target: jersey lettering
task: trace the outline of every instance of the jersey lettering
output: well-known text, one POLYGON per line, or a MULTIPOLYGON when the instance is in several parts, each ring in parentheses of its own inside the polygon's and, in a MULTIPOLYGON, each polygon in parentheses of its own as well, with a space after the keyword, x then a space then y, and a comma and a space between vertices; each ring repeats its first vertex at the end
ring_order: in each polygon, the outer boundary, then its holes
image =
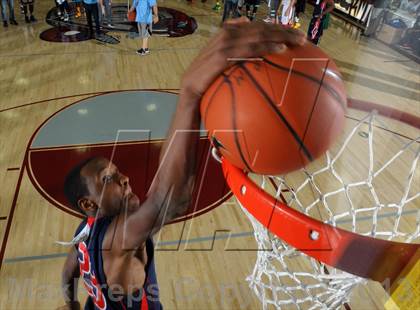
POLYGON ((79 252, 78 258, 80 270, 80 273, 83 279, 86 288, 89 295, 92 299, 95 305, 98 309, 105 310, 106 308, 106 301, 100 287, 93 270, 91 269, 91 265, 88 251, 85 242, 80 242, 78 248, 78 254, 79 252))

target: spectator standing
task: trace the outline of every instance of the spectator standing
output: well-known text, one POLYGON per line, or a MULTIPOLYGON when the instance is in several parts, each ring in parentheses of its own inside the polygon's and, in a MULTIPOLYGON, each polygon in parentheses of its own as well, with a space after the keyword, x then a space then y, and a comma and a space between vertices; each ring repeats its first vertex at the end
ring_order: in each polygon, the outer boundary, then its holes
POLYGON ((222 19, 223 23, 226 19, 233 18, 237 18, 238 16, 238 0, 225 0, 224 5, 223 15, 222 19))
POLYGON ((300 14, 305 12, 306 0, 298 0, 296 1, 295 10, 295 25, 296 23, 298 28, 300 25, 300 14))
POLYGON ((97 37, 100 36, 100 26, 99 19, 98 4, 97 0, 83 0, 83 3, 87 19, 89 30, 89 34, 92 39, 93 35, 93 31, 92 14, 95 21, 95 32, 97 37))
POLYGON ((309 26, 307 35, 309 40, 316 45, 318 45, 320 39, 323 33, 324 26, 324 22, 327 15, 329 13, 334 9, 334 0, 316 0, 315 4, 312 18, 309 26))
MULTIPOLYGON (((25 21, 26 23, 35 22, 37 21, 33 14, 34 10, 34 0, 20 0, 21 7, 23 8, 23 12, 25 17, 25 21)), ((11 2, 14 0, 10 0, 11 2)))
POLYGON ((152 33, 152 27, 153 23, 157 23, 159 21, 158 14, 158 9, 157 5, 156 0, 134 0, 133 4, 129 11, 133 13, 136 9, 136 21, 138 26, 139 36, 142 41, 142 46, 138 51, 137 49, 137 54, 144 56, 150 53, 148 46, 148 40, 152 33))
POLYGON ((281 19, 281 24, 284 26, 290 27, 293 26, 293 21, 294 9, 296 1, 297 0, 283 0, 282 14, 281 19))
POLYGON ((115 27, 112 24, 112 0, 101 0, 100 2, 101 6, 102 18, 103 23, 107 25, 107 26, 111 28, 115 27))
POLYGON ((278 23, 278 11, 280 6, 281 0, 271 0, 270 3, 270 7, 269 5, 270 11, 270 21, 273 23, 278 23))

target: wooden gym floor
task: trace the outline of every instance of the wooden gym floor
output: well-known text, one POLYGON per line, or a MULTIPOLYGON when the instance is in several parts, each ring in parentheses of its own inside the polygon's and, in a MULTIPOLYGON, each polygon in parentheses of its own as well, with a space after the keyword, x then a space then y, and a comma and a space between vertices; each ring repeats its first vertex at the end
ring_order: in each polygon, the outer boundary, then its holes
MULTIPOLYGON (((26 148, 31 137, 41 123, 54 113, 72 103, 96 94, 112 91, 139 89, 175 90, 179 88, 180 77, 194 57, 219 26, 222 14, 212 11, 213 1, 189 3, 183 0, 165 0, 157 4, 183 11, 197 20, 198 28, 194 34, 179 38, 153 37, 150 42, 151 55, 142 58, 134 53, 140 42, 121 36, 120 45, 108 45, 93 41, 74 43, 49 43, 39 39, 39 33, 50 27, 43 20, 54 1, 36 1, 36 16, 39 21, 29 25, 25 24, 16 2, 15 12, 20 26, 0 29, 0 238, 1 245, 0 294, 0 309, 53 309, 63 304, 60 289, 61 270, 67 249, 56 245, 53 241, 70 239, 80 220, 56 208, 40 195, 33 186, 23 165, 26 148)), ((219 232, 222 240, 211 241, 215 231, 231 231, 230 247, 248 249, 255 246, 251 225, 232 201, 186 223, 191 233, 181 238, 192 240, 191 247, 206 251, 192 251, 182 248, 178 251, 156 251, 156 263, 162 302, 166 309, 260 309, 260 302, 249 289, 245 279, 252 271, 255 261, 255 251, 224 251, 227 233, 219 232)), ((335 60, 343 75, 349 97, 394 107, 420 117, 419 93, 420 85, 420 66, 374 39, 360 38, 357 28, 333 18, 331 27, 323 35, 321 46, 335 60)), ((378 283, 369 283, 354 290, 349 306, 353 309, 383 309, 387 296, 378 283)), ((177 241, 184 224, 180 223, 165 227, 160 238, 161 242, 177 241)), ((302 30, 306 31, 311 8, 309 7, 303 20, 302 30)), ((82 287, 79 292, 82 303, 87 295, 82 287)), ((261 9, 259 20, 264 17, 265 9, 261 9)))

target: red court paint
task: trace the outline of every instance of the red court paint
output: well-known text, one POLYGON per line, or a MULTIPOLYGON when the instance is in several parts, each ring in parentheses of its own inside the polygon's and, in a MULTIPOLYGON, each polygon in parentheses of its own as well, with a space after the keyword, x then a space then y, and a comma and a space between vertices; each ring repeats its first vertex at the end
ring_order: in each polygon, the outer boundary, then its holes
MULTIPOLYGON (((66 109, 87 99, 83 98, 57 111, 41 124, 32 137, 28 145, 28 155, 26 165, 30 179, 37 191, 50 203, 60 209, 74 216, 81 217, 83 216, 69 204, 64 196, 63 185, 66 174, 77 164, 85 159, 96 156, 101 156, 110 159, 114 151, 113 162, 118 166, 119 170, 128 176, 133 190, 139 196, 140 201, 144 201, 146 193, 158 168, 160 150, 164 140, 157 140, 94 144, 62 146, 43 148, 31 148, 32 142, 40 130, 55 116, 61 113, 66 113, 66 109)), ((220 164, 211 157, 210 150, 210 144, 207 138, 203 137, 199 144, 196 171, 197 176, 193 193, 193 200, 186 215, 175 220, 175 222, 187 219, 207 212, 219 205, 229 198, 231 194, 225 182, 220 164)), ((114 91, 100 94, 118 93, 114 91)), ((168 90, 163 93, 173 93, 168 90)), ((93 95, 88 98, 96 97, 93 95)))

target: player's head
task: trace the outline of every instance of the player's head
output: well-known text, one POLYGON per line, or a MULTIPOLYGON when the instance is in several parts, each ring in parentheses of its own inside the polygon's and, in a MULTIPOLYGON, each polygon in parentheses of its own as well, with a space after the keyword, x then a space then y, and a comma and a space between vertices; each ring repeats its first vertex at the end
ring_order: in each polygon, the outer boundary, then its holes
POLYGON ((106 158, 99 157, 95 157, 84 161, 73 168, 66 178, 64 188, 65 193, 67 198, 71 204, 86 215, 90 216, 94 216, 99 212, 104 216, 112 216, 118 214, 126 207, 131 211, 139 207, 139 200, 137 196, 132 193, 128 177, 121 173, 115 165, 106 158))

